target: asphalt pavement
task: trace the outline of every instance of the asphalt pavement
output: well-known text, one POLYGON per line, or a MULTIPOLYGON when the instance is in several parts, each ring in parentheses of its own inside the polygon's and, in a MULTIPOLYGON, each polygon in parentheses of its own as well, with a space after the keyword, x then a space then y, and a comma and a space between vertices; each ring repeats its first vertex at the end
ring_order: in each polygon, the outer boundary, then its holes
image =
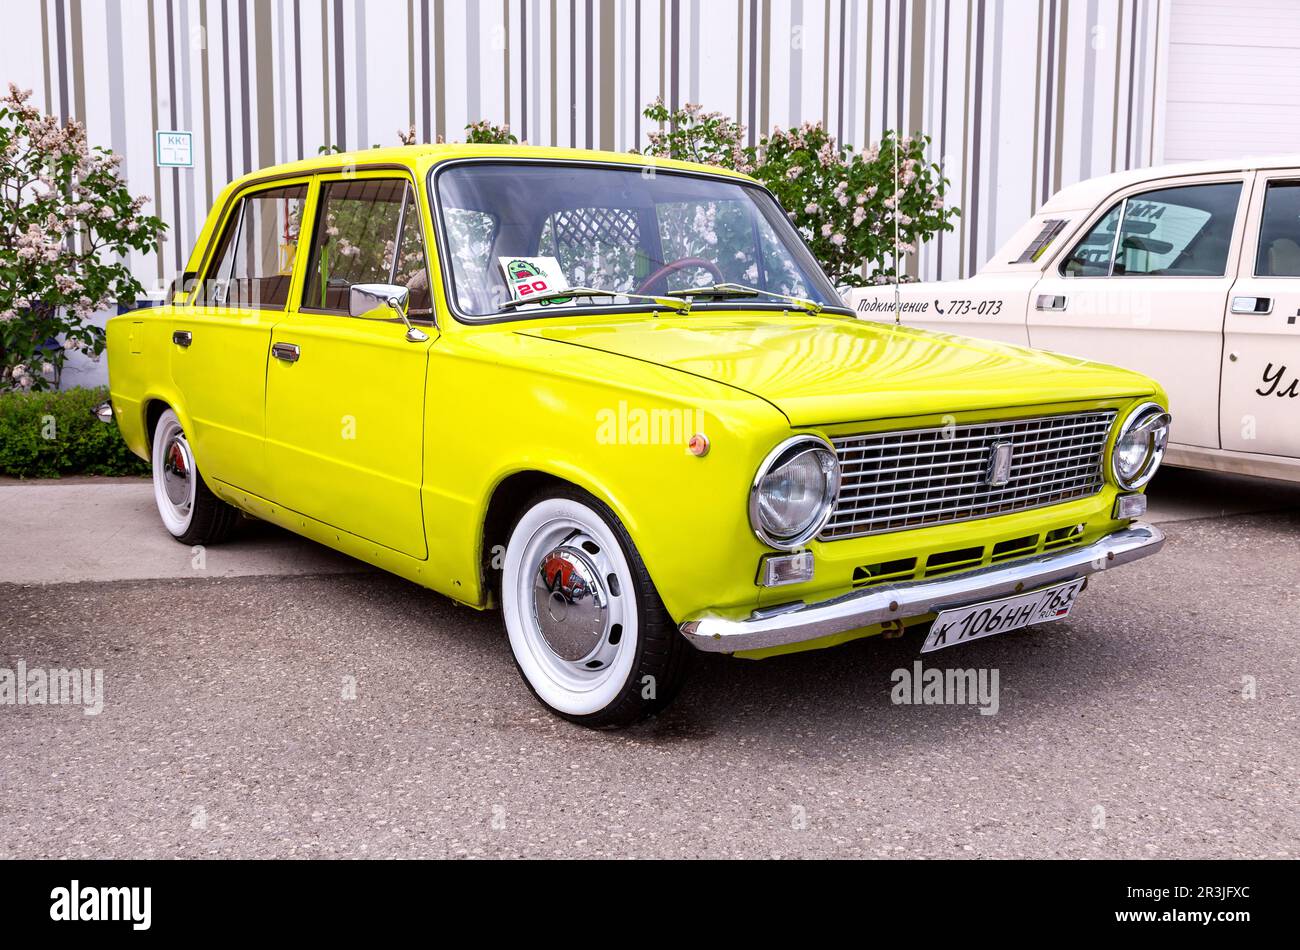
POLYGON ((265 525, 248 522, 234 543, 196 554, 164 535, 145 481, 110 480, 0 486, 0 688, 5 668, 102 670, 102 706, 0 703, 0 857, 395 856, 1297 857, 1300 847, 1300 486, 1169 470, 1152 487, 1152 515, 1170 537, 1159 556, 1095 576, 1069 619, 926 656, 923 667, 997 672, 996 704, 895 704, 899 671, 912 674, 920 638, 863 640, 828 650, 755 662, 701 655, 678 701, 660 717, 620 733, 595 733, 556 719, 540 708, 518 678, 498 615, 472 610, 265 525))

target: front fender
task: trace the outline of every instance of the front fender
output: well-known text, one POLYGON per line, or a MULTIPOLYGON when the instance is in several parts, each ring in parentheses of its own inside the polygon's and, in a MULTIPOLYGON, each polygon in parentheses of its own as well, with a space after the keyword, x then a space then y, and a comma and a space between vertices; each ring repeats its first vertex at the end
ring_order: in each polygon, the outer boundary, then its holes
MULTIPOLYGON (((469 603, 482 605, 488 596, 482 579, 483 534, 493 493, 508 478, 522 472, 538 472, 575 485, 607 504, 623 523, 671 615, 678 619, 710 606, 756 606, 758 590, 754 582, 759 557, 766 551, 748 524, 748 490, 762 458, 791 431, 785 417, 768 403, 730 388, 656 367, 654 372, 695 382, 680 386, 681 396, 636 385, 630 372, 618 383, 548 374, 499 364, 440 362, 434 353, 429 377, 441 381, 439 390, 483 393, 481 400, 461 400, 453 415, 432 390, 428 407, 423 502, 432 566, 431 586, 469 603), (710 450, 703 458, 690 454, 685 443, 699 430, 710 439, 710 450)), ((631 368, 644 365, 601 354, 600 359, 631 368)))

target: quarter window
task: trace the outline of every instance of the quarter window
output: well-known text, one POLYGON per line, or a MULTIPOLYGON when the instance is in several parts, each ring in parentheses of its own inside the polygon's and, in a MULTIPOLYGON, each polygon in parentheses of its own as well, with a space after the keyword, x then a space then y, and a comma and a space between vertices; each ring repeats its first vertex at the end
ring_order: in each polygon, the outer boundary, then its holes
POLYGON ((1076 245, 1062 267, 1066 276, 1224 276, 1241 188, 1241 182, 1217 184, 1181 186, 1136 194, 1116 204, 1076 245))
POLYGON ((1016 264, 1031 263, 1037 261, 1068 222, 1064 219, 1045 219, 1041 229, 1027 248, 1011 263, 1016 264))
POLYGON ((304 308, 329 312, 348 313, 351 285, 363 283, 398 284, 410 290, 409 307, 411 313, 431 313, 431 300, 418 203, 411 185, 406 180, 370 179, 327 182, 323 184, 303 302, 304 308))
POLYGON ((1300 182, 1294 181, 1269 182, 1265 197, 1255 269, 1255 275, 1262 277, 1300 277, 1300 182))
POLYGON ((301 212, 307 190, 305 184, 263 191, 242 198, 230 216, 212 263, 200 289, 198 301, 202 305, 250 309, 282 310, 286 304, 297 252, 301 212))

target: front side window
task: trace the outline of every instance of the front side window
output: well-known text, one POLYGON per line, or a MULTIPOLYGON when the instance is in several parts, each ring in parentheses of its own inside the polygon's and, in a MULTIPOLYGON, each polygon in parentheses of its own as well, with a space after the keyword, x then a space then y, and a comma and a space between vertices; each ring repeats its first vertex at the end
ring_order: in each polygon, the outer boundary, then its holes
POLYGON ((303 308, 338 313, 348 313, 351 285, 365 283, 398 284, 410 290, 409 309, 412 314, 431 313, 431 301, 418 204, 411 184, 403 179, 356 179, 323 183, 303 301, 303 308))
MULTIPOLYGON (((765 191, 744 182, 656 170, 651 174, 639 167, 613 168, 590 164, 462 163, 439 170, 434 179, 454 298, 461 313, 472 319, 505 315, 502 304, 511 300, 499 264, 501 258, 554 257, 570 286, 611 291, 611 298, 575 298, 562 304, 563 309, 645 305, 623 295, 652 295, 722 283, 741 285, 746 289, 807 298, 838 309, 844 304, 778 205, 765 191)), ((694 307, 782 308, 782 302, 756 293, 729 293, 724 300, 698 298, 694 307)), ((558 307, 520 310, 518 316, 548 315, 558 307)))
POLYGON ((1112 207, 1074 247, 1061 270, 1067 276, 1224 276, 1241 190, 1241 182, 1172 187, 1131 196, 1112 207))
POLYGON ((1265 196, 1254 275, 1262 277, 1300 277, 1300 181, 1275 181, 1269 183, 1265 196))
POLYGON ((199 291, 198 303, 202 305, 249 309, 282 310, 287 302, 298 243, 301 212, 306 197, 307 185, 296 185, 257 192, 242 198, 229 216, 225 229, 199 291))

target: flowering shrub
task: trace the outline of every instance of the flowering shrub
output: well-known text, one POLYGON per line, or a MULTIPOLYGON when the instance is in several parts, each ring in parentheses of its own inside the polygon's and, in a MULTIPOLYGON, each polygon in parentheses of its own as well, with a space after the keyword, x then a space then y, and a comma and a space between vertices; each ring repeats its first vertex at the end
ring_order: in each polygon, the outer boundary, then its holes
POLYGON ((651 133, 648 154, 718 165, 751 174, 778 198, 834 283, 842 287, 894 281, 899 275, 893 256, 897 238, 900 262, 920 244, 940 231, 951 231, 959 210, 945 206, 943 197, 948 183, 937 164, 926 161, 927 136, 902 137, 887 131, 881 142, 862 152, 836 142, 821 124, 808 123, 790 130, 775 129, 754 147, 740 147, 745 128, 717 113, 702 113, 698 105, 689 104, 674 113, 657 100, 644 110, 645 117, 670 125, 669 131, 651 133))
POLYGON ((0 387, 23 389, 41 388, 57 379, 68 353, 79 349, 97 357, 105 346, 102 331, 86 322, 88 317, 115 301, 132 305, 142 290, 125 261, 130 250, 149 251, 165 226, 159 218, 140 214, 146 198, 132 198, 118 172, 119 158, 106 149, 87 146, 84 127, 74 120, 65 126, 27 103, 31 93, 10 84, 8 94, 0 98, 0 387))
POLYGON ((508 125, 496 125, 488 120, 480 120, 470 123, 464 127, 467 134, 465 142, 473 144, 520 144, 516 136, 510 132, 508 125))
POLYGON ((762 141, 756 175, 792 214, 816 256, 837 286, 859 286, 869 281, 880 283, 894 280, 905 255, 914 254, 919 244, 940 231, 951 231, 958 209, 945 207, 943 196, 947 182, 938 165, 925 160, 928 137, 899 138, 895 131, 887 131, 879 144, 861 153, 836 143, 821 125, 806 124, 797 129, 774 131, 762 141), (869 277, 861 275, 862 263, 868 264, 869 277), (896 239, 899 261, 894 260, 896 239))
POLYGON ((730 168, 745 173, 752 173, 752 152, 742 144, 747 130, 744 126, 717 112, 704 112, 699 104, 688 103, 677 112, 669 111, 661 98, 657 98, 642 112, 645 117, 666 126, 666 130, 649 132, 647 154, 730 168))

